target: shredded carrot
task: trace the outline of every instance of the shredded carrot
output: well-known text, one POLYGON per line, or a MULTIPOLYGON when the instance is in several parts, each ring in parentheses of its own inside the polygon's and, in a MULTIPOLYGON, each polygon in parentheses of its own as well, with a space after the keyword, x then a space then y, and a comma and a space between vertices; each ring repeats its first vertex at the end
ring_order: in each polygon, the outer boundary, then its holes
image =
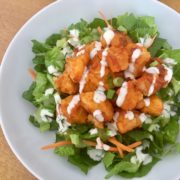
POLYGON ((94 146, 95 147, 96 146, 96 142, 88 140, 84 140, 84 143, 90 146, 94 146))
POLYGON ((118 152, 118 149, 115 147, 110 147, 108 151, 113 152, 118 152))
POLYGON ((103 32, 100 26, 99 25, 97 29, 99 34, 102 35, 103 35, 103 32))
POLYGON ((62 141, 58 142, 45 146, 40 149, 45 150, 57 147, 67 145, 69 145, 73 143, 70 141, 62 141))
POLYGON ((37 75, 35 71, 33 69, 29 68, 28 71, 33 80, 35 80, 37 75))
POLYGON ((135 151, 131 148, 121 143, 113 137, 112 137, 108 139, 109 141, 110 142, 118 147, 123 150, 128 152, 132 152, 135 151))
POLYGON ((130 148, 134 148, 142 144, 142 142, 140 141, 136 141, 138 142, 133 143, 127 146, 130 148))
POLYGON ((117 146, 118 151, 121 158, 125 157, 124 156, 123 152, 121 148, 117 146))
POLYGON ((105 22, 108 27, 112 28, 108 21, 106 17, 101 10, 100 12, 99 10, 99 13, 102 18, 105 22))

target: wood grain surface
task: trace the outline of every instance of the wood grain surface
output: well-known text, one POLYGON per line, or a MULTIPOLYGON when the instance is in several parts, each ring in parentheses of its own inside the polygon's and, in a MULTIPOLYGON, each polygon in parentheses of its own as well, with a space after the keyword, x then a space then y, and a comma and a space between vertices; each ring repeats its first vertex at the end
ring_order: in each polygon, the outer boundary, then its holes
MULTIPOLYGON (((50 3, 54 1, 52 0, 0 0, 0 62, 7 47, 9 43, 15 34, 19 29, 32 15, 45 6, 50 3)), ((18 180, 32 180, 36 179, 34 176, 29 173, 17 159, 10 149, 4 137, 1 128, 0 130, 0 179, 3 180, 9 180, 13 179, 18 180)), ((180 12, 180 0, 162 0, 162 1, 175 9, 179 12, 180 12)))

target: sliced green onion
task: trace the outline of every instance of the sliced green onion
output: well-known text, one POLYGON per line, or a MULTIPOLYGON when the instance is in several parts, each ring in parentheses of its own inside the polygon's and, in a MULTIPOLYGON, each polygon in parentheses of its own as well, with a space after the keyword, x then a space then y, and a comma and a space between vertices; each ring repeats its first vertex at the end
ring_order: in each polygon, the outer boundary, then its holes
POLYGON ((113 83, 115 87, 120 87, 122 84, 124 80, 123 78, 119 77, 113 79, 113 83))
POLYGON ((110 89, 114 88, 113 82, 113 78, 112 75, 109 75, 108 78, 108 82, 109 88, 112 88, 110 89))
POLYGON ((150 67, 154 67, 158 65, 158 63, 159 62, 155 61, 151 63, 150 66, 150 67))
POLYGON ((111 89, 110 88, 107 92, 107 98, 109 99, 113 99, 115 92, 115 90, 111 89))

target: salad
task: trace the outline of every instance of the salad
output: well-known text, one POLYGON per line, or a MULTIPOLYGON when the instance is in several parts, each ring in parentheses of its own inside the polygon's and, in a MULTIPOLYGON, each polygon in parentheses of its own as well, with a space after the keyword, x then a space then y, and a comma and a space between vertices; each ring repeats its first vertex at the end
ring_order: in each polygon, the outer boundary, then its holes
POLYGON ((36 40, 32 40, 33 45, 32 50, 35 55, 33 61, 34 69, 29 69, 30 74, 34 80, 28 90, 23 93, 23 97, 30 102, 37 108, 34 114, 29 116, 29 121, 35 126, 39 128, 41 132, 52 131, 56 134, 55 142, 41 148, 45 150, 52 148, 57 155, 67 157, 68 161, 79 168, 87 174, 89 169, 101 162, 103 163, 107 172, 106 178, 108 179, 114 175, 118 175, 129 178, 145 176, 157 162, 170 152, 180 152, 180 144, 176 141, 179 131, 180 99, 180 49, 173 49, 165 39, 161 38, 153 16, 142 16, 138 17, 133 14, 127 13, 107 20, 105 16, 100 12, 102 19, 96 18, 90 23, 82 19, 78 23, 70 25, 67 29, 63 29, 59 33, 51 35, 43 43, 36 40))

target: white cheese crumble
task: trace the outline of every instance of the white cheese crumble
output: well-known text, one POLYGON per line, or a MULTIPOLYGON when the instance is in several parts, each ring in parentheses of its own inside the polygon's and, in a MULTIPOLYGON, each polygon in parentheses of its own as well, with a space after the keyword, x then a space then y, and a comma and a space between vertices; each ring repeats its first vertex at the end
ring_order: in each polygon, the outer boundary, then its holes
POLYGON ((175 60, 171 58, 167 58, 163 59, 163 62, 168 65, 172 66, 177 64, 175 60))
POLYGON ((55 66, 51 65, 49 67, 48 65, 48 70, 49 74, 56 75, 54 76, 59 76, 60 74, 58 71, 58 70, 55 66))
POLYGON ((106 151, 108 151, 110 148, 110 146, 106 144, 103 144, 103 143, 100 138, 101 137, 97 137, 96 139, 97 145, 96 144, 96 149, 102 149, 106 151))
POLYGON ((148 163, 152 162, 152 156, 151 156, 148 154, 142 152, 143 148, 143 146, 138 146, 140 147, 137 147, 135 151, 136 153, 136 155, 131 157, 130 162, 131 160, 131 163, 135 164, 142 163, 143 165, 150 164, 148 163))
POLYGON ((129 120, 133 120, 134 118, 134 113, 131 111, 127 111, 125 115, 125 119, 126 118, 129 120))
POLYGON ((90 135, 94 135, 98 133, 98 132, 97 128, 93 128, 95 129, 90 129, 89 131, 90 135))
POLYGON ((160 130, 160 126, 157 124, 151 124, 148 129, 149 132, 155 131, 159 131, 160 130))
POLYGON ((53 120, 51 118, 55 115, 51 112, 49 111, 51 110, 46 109, 42 109, 40 112, 40 116, 42 120, 42 121, 46 122, 50 122, 53 120))
POLYGON ((87 150, 87 155, 88 153, 89 157, 95 161, 100 161, 104 156, 104 151, 101 149, 91 149, 87 150))
POLYGON ((93 117, 100 122, 103 122, 104 120, 104 118, 102 112, 99 110, 95 110, 93 113, 93 117))
POLYGON ((70 30, 70 35, 71 37, 68 41, 68 43, 75 47, 76 47, 80 46, 79 35, 79 30, 75 29, 71 29, 73 30, 70 30))
POLYGON ((46 88, 45 95, 46 96, 53 94, 54 90, 53 88, 48 88, 47 90, 46 88))

